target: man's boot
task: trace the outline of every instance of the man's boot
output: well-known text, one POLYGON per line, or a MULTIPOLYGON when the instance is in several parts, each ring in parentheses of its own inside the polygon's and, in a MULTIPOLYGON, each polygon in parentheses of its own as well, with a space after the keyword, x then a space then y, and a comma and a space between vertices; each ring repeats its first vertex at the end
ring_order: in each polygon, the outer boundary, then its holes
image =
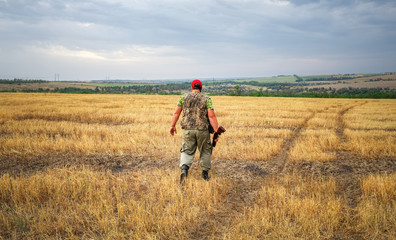
POLYGON ((188 172, 189 167, 187 165, 183 164, 181 168, 180 183, 183 184, 185 180, 186 176, 187 178, 188 172))
POLYGON ((208 170, 203 170, 202 173, 202 178, 207 181, 209 181, 209 177, 208 170))

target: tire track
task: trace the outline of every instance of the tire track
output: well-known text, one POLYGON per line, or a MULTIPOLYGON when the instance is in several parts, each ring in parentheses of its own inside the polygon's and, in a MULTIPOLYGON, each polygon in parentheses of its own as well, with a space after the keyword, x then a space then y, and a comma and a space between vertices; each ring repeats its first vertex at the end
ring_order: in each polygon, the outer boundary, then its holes
POLYGON ((339 186, 339 191, 343 193, 342 195, 345 202, 350 208, 354 209, 358 204, 359 200, 359 196, 361 196, 361 192, 359 180, 359 176, 357 174, 353 174, 354 170, 352 166, 348 165, 347 160, 356 158, 350 152, 343 149, 343 145, 345 145, 347 141, 346 137, 344 133, 345 127, 344 115, 354 108, 362 106, 368 102, 366 100, 365 102, 347 107, 342 110, 338 113, 337 123, 336 134, 339 140, 340 149, 336 150, 337 160, 340 163, 339 168, 342 170, 340 175, 335 178, 339 186))
POLYGON ((215 233, 217 238, 221 239, 223 230, 231 227, 237 217, 238 218, 242 214, 245 208, 254 205, 256 193, 260 190, 262 186, 261 184, 264 178, 278 174, 283 172, 288 159, 290 149, 294 146, 295 142, 299 137, 302 131, 306 128, 308 123, 319 111, 314 111, 310 110, 310 115, 297 127, 293 131, 290 137, 284 140, 284 144, 281 151, 271 159, 268 161, 242 161, 235 160, 231 162, 230 160, 218 162, 216 168, 218 169, 222 169, 230 171, 225 175, 231 179, 233 183, 233 187, 227 195, 227 199, 225 203, 225 207, 223 211, 219 212, 215 218, 219 225, 218 224, 219 229, 215 233))
POLYGON ((302 124, 296 128, 294 130, 291 136, 287 139, 286 139, 283 147, 281 151, 281 152, 276 155, 269 161, 270 165, 275 165, 277 170, 275 171, 278 173, 283 173, 285 167, 288 160, 290 149, 294 146, 295 142, 301 134, 302 130, 306 128, 307 128, 308 121, 312 119, 319 111, 310 111, 311 115, 305 119, 304 120, 302 124))
POLYGON ((354 108, 358 106, 359 106, 363 105, 368 102, 365 102, 365 103, 357 105, 346 107, 348 108, 345 108, 338 113, 337 124, 336 133, 341 143, 344 143, 346 139, 345 138, 344 133, 345 127, 345 123, 343 119, 343 116, 349 111, 354 108))
MULTIPOLYGON (((269 161, 244 161, 242 162, 237 160, 231 161, 229 160, 217 162, 215 169, 220 169, 228 172, 225 175, 231 179, 233 186, 227 195, 227 198, 225 202, 225 208, 214 217, 219 224, 217 226, 219 229, 215 232, 216 238, 220 239, 224 230, 231 227, 237 217, 238 218, 243 213, 245 208, 254 205, 256 193, 261 189, 261 183, 265 177, 283 172, 288 156, 290 150, 301 133, 307 126, 308 121, 314 117, 317 111, 310 111, 311 113, 309 117, 305 118, 302 124, 293 130, 293 132, 290 137, 286 139, 281 152, 279 153, 269 161)), ((196 235, 195 231, 192 235, 196 235)))

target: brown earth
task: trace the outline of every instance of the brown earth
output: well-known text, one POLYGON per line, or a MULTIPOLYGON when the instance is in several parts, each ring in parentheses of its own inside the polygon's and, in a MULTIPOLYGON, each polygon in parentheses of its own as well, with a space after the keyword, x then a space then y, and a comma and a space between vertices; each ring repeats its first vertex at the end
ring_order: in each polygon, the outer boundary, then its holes
POLYGON ((392 74, 390 75, 382 75, 367 77, 356 78, 354 79, 340 80, 340 84, 338 81, 326 81, 310 82, 313 83, 321 83, 324 85, 314 85, 306 87, 308 88, 330 88, 330 87, 334 89, 349 88, 349 87, 356 88, 385 88, 396 89, 396 74, 392 74))

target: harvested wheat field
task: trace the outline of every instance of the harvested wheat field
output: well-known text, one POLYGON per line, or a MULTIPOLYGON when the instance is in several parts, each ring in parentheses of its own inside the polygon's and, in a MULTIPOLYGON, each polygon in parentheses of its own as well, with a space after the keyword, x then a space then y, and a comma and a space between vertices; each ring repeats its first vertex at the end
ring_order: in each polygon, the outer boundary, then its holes
POLYGON ((396 234, 396 100, 271 98, 235 97, 212 97, 218 122, 227 129, 214 149, 210 182, 202 181, 196 160, 185 185, 180 186, 178 166, 181 142, 181 128, 177 126, 178 134, 172 138, 169 133, 170 123, 179 96, 135 95, 92 95, 0 93, 0 239, 393 239, 396 234))

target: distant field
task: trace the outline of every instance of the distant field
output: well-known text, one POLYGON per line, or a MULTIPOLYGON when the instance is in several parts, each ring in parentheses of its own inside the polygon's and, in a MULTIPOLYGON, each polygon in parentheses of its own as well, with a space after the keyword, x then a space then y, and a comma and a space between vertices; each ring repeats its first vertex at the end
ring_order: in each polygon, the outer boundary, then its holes
POLYGON ((331 80, 333 78, 338 78, 343 79, 341 78, 349 79, 347 78, 351 79, 364 78, 362 77, 370 78, 374 76, 381 76, 384 74, 329 74, 325 75, 301 75, 300 77, 307 81, 315 79, 319 79, 322 78, 327 80, 331 80))
MULTIPOLYGON (((346 88, 385 88, 396 89, 396 74, 381 75, 367 74, 365 75, 359 75, 355 78, 345 80, 335 81, 324 81, 320 82, 323 83, 320 87, 326 88, 330 88, 330 87, 335 89, 346 88)), ((319 86, 310 86, 307 88, 314 88, 319 86)))
POLYGON ((273 76, 275 77, 256 78, 247 79, 239 80, 234 81, 237 82, 241 82, 241 83, 245 82, 254 81, 260 82, 264 82, 273 83, 271 82, 278 83, 291 82, 295 82, 296 78, 297 77, 291 76, 281 76, 277 77, 273 76))
MULTIPOLYGON (((204 91, 209 94, 213 95, 244 96, 270 96, 293 97, 317 97, 326 98, 330 97, 339 98, 389 98, 396 99, 396 73, 388 73, 386 74, 352 74, 284 76, 282 75, 274 77, 243 79, 238 80, 234 79, 226 79, 214 81, 210 80, 204 82, 204 91)), ((172 82, 162 81, 135 81, 79 82, 49 82, 37 80, 33 81, 17 79, 18 80, 5 80, 0 79, 0 92, 28 92, 51 93, 116 94, 146 94, 177 95, 189 91, 190 86, 188 81, 176 81, 172 82)))
POLYGON ((269 77, 261 78, 252 78, 248 79, 238 80, 235 82, 247 82, 252 81, 272 83, 280 83, 297 82, 295 81, 299 79, 297 77, 299 77, 306 81, 310 81, 309 80, 322 78, 325 80, 329 80, 332 78, 336 77, 341 78, 345 77, 353 79, 360 78, 371 78, 374 76, 381 76, 384 74, 331 74, 327 74, 325 75, 299 75, 296 77, 296 75, 278 76, 269 77))
POLYGON ((202 181, 196 158, 185 186, 180 186, 178 164, 182 130, 177 126, 178 133, 173 138, 169 134, 169 124, 179 96, 143 95, 93 95, 18 93, 0 93, 0 239, 72 238, 87 239, 363 239, 390 239, 396 235, 396 100, 281 98, 267 98, 212 96, 218 121, 228 130, 221 137, 213 153, 213 165, 210 182, 202 181))
POLYGON ((80 82, 82 83, 78 83, 58 82, 46 82, 44 83, 23 83, 17 84, 19 83, 11 84, 0 84, 0 91, 9 91, 14 90, 20 92, 18 91, 26 90, 30 89, 35 90, 42 88, 53 90, 57 88, 68 88, 66 87, 84 88, 95 89, 96 85, 95 84, 80 82))
POLYGON ((136 86, 151 85, 155 85, 153 84, 143 84, 127 83, 123 84, 121 83, 85 83, 84 86, 92 86, 97 87, 95 86, 106 87, 121 87, 136 86))

